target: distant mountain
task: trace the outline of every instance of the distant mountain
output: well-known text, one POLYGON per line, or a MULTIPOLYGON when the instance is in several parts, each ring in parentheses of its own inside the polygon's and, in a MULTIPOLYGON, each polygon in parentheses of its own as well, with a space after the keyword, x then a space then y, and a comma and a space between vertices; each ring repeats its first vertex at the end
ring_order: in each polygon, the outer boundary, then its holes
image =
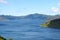
POLYGON ((31 14, 26 16, 23 18, 34 19, 47 19, 47 15, 39 14, 31 14))
POLYGON ((35 19, 44 20, 48 20, 46 21, 55 19, 60 18, 60 15, 56 15, 54 16, 41 14, 36 13, 34 14, 27 15, 25 16, 12 16, 4 15, 0 15, 0 21, 3 20, 3 21, 6 20, 4 21, 9 20, 10 21, 11 20, 15 20, 26 19, 33 19, 31 20, 35 19))
POLYGON ((52 20, 60 18, 60 15, 56 15, 52 16, 48 16, 48 18, 47 16, 48 20, 52 20))
POLYGON ((19 19, 20 17, 11 16, 5 15, 0 15, 0 21, 7 21, 19 19))

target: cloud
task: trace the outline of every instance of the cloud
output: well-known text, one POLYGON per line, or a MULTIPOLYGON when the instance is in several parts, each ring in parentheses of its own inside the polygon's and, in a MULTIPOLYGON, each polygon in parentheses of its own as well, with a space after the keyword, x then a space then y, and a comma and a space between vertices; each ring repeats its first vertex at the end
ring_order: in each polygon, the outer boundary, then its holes
POLYGON ((53 7, 52 6, 51 11, 57 13, 59 12, 59 8, 55 7, 53 7))
POLYGON ((5 0, 0 0, 0 4, 1 3, 7 4, 7 1, 5 0))

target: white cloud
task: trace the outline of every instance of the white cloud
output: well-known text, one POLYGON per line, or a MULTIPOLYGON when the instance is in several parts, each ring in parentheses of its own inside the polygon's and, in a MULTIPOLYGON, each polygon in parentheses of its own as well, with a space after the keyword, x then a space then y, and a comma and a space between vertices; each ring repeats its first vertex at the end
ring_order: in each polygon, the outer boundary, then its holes
POLYGON ((0 0, 0 4, 1 3, 7 4, 7 1, 5 0, 0 0))
POLYGON ((52 6, 51 11, 57 13, 59 12, 59 8, 55 7, 53 7, 52 6))

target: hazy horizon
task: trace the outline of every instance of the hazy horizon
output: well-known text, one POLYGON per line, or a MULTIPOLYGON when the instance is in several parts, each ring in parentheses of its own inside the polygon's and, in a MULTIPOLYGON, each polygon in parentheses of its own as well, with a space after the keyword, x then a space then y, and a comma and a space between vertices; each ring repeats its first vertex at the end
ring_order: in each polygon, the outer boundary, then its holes
POLYGON ((0 15, 6 15, 19 16, 23 16, 36 13, 48 15, 57 15, 58 14, 59 16, 60 12, 60 0, 0 0, 0 15))

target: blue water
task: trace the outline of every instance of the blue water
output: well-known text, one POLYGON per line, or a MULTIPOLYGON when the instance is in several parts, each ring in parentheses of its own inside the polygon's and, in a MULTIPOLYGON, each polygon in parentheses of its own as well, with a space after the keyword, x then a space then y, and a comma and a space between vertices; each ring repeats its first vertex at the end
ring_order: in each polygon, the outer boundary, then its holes
POLYGON ((60 40, 60 29, 46 28, 40 26, 41 23, 43 23, 42 19, 41 21, 39 20, 38 21, 35 21, 33 20, 31 21, 31 20, 29 21, 29 20, 25 20, 25 21, 21 20, 20 21, 11 21, 10 23, 9 21, 5 21, 5 22, 0 22, 0 35, 3 36, 8 39, 8 38, 13 38, 13 40, 60 40), (32 22, 33 21, 33 22, 32 22), (39 21, 40 21, 40 22, 39 21))

